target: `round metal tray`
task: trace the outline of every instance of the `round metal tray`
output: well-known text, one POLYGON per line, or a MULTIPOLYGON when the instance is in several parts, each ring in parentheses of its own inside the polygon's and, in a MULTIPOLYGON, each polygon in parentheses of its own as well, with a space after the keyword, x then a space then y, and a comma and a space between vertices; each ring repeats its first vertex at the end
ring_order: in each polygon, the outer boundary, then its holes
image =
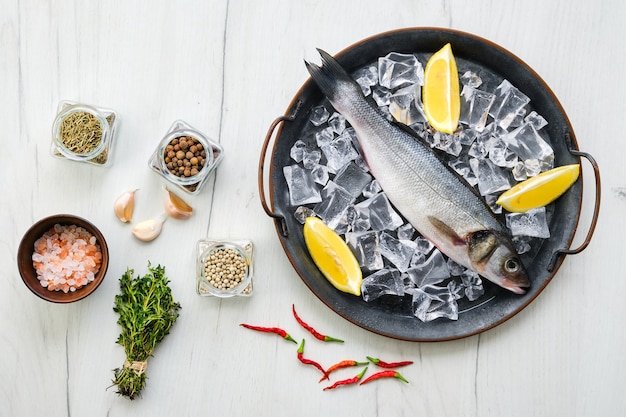
POLYGON ((551 237, 522 257, 531 278, 531 288, 523 295, 517 295, 485 281, 485 295, 474 302, 461 306, 458 320, 437 319, 431 322, 422 322, 411 314, 409 303, 364 302, 361 298, 338 291, 323 277, 309 256, 303 237, 302 226, 294 217, 282 168, 290 163, 290 149, 307 128, 308 117, 312 108, 327 101, 313 81, 309 79, 296 94, 285 114, 274 121, 269 129, 260 155, 258 184, 261 202, 266 213, 274 219, 278 237, 288 258, 298 274, 314 294, 330 308, 350 322, 381 335, 408 341, 439 341, 456 339, 473 335, 497 326, 518 313, 539 295, 555 275, 563 261, 564 255, 578 253, 588 245, 594 230, 600 202, 600 183, 598 166, 592 156, 579 151, 572 127, 560 103, 545 82, 524 62, 498 45, 474 35, 453 30, 434 28, 409 28, 379 34, 352 45, 335 56, 348 73, 369 64, 390 52, 422 54, 428 56, 438 50, 446 43, 451 42, 459 68, 479 70, 484 83, 494 88, 505 78, 531 99, 531 106, 549 122, 545 128, 555 155, 555 166, 581 162, 581 155, 590 162, 594 170, 596 186, 596 203, 592 221, 585 240, 578 248, 570 249, 578 225, 582 200, 582 177, 562 196, 548 207, 548 214, 551 237), (275 140, 269 161, 269 176, 264 172, 268 149, 273 136, 275 140), (265 196, 265 189, 268 181, 270 205, 265 196))

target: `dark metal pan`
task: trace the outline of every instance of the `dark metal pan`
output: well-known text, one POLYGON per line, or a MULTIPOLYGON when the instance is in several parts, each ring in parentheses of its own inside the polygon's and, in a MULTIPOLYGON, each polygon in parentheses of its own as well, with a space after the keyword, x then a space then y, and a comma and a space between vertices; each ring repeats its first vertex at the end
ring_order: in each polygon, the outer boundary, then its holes
POLYGON ((457 321, 439 319, 425 323, 414 317, 404 304, 367 303, 360 298, 336 290, 321 274, 310 257, 303 239, 302 226, 294 217, 282 168, 290 163, 290 148, 301 136, 306 126, 311 109, 326 100, 314 82, 310 78, 296 94, 285 114, 274 121, 268 131, 260 157, 258 179, 261 202, 266 213, 274 219, 278 237, 288 258, 298 274, 314 294, 336 313, 355 324, 378 334, 402 340, 417 341, 439 341, 456 339, 476 334, 497 326, 515 315, 536 298, 554 277, 562 263, 565 255, 579 253, 589 245, 596 224, 600 202, 600 179, 598 165, 591 156, 579 151, 574 132, 560 103, 545 82, 524 62, 498 45, 474 35, 448 29, 430 28, 409 28, 379 34, 353 45, 336 55, 337 60, 349 72, 356 70, 391 52, 423 54, 431 55, 447 43, 451 43, 459 66, 480 69, 484 82, 497 86, 502 79, 508 80, 530 98, 532 107, 550 123, 545 128, 555 155, 555 166, 581 162, 581 157, 586 158, 594 169, 596 195, 594 213, 586 238, 579 247, 571 249, 581 210, 583 186, 582 177, 562 196, 548 207, 549 223, 551 237, 522 257, 532 279, 532 286, 526 294, 519 296, 486 282, 487 290, 484 296, 470 305, 463 306, 457 321), (272 137, 275 138, 269 161, 269 175, 265 173, 267 154, 272 137), (269 205, 265 195, 266 184, 269 184, 269 205))

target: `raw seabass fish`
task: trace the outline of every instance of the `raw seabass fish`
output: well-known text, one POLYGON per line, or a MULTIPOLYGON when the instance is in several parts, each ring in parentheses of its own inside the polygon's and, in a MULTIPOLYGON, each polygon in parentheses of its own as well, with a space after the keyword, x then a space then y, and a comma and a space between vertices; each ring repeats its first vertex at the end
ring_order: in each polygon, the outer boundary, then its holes
POLYGON ((360 88, 331 55, 318 49, 322 59, 322 67, 305 61, 307 68, 313 79, 338 112, 342 114, 355 130, 366 162, 388 198, 400 213, 423 235, 454 261, 475 271, 492 282, 518 294, 523 294, 530 285, 527 273, 514 248, 507 230, 493 214, 484 201, 462 178, 454 173, 427 147, 406 130, 390 122, 365 99, 360 88))

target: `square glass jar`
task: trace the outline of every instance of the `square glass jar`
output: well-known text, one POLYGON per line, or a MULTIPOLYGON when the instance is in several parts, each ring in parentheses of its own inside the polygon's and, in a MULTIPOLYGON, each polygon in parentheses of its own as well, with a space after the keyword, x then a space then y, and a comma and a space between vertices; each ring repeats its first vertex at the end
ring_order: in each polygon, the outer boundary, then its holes
MULTIPOLYGON (((169 182, 187 193, 194 194, 198 193, 210 175, 221 161, 223 157, 223 148, 199 131, 195 129, 185 122, 181 120, 177 120, 171 126, 159 144, 149 160, 149 166, 169 182), (195 173, 190 169, 190 174, 184 173, 176 174, 171 170, 178 167, 175 162, 172 167, 167 165, 172 163, 168 156, 172 142, 183 137, 191 137, 198 141, 205 152, 204 161, 204 165, 195 173)), ((179 165, 178 168, 182 167, 184 172, 185 165, 192 157, 184 160, 180 159, 183 165, 179 165)), ((177 158, 176 163, 180 160, 177 158)))
POLYGON ((110 109, 69 101, 61 101, 58 106, 56 118, 53 123, 52 134, 51 155, 58 158, 87 163, 99 166, 109 166, 112 161, 112 151, 116 128, 118 124, 118 117, 116 112, 110 109), (97 126, 101 127, 99 136, 97 132, 97 126))
MULTIPOLYGON (((253 254, 254 248, 253 243, 249 240, 218 240, 202 239, 197 242, 197 246, 196 255, 197 259, 196 284, 196 291, 201 296, 213 296, 221 298, 228 298, 236 296, 251 296, 253 292, 253 254), (221 262, 222 265, 216 265, 220 262, 214 258, 221 255, 219 254, 230 253, 234 258, 243 262, 243 276, 237 284, 233 286, 232 285, 220 286, 220 277, 224 276, 229 265, 223 265, 230 262, 221 262)), ((238 268, 242 269, 240 263, 238 268)))

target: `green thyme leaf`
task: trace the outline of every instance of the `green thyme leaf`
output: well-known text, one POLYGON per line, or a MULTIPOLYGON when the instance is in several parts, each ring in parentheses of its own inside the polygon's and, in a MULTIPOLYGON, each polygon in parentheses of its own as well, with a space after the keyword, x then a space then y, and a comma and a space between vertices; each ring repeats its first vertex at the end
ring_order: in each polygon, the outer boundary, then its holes
POLYGON ((116 342, 125 348, 126 360, 124 367, 114 369, 115 377, 112 383, 118 387, 117 393, 127 397, 132 400, 140 394, 146 383, 145 365, 147 360, 151 357, 157 345, 167 334, 179 315, 180 304, 174 301, 165 273, 165 269, 159 265, 153 268, 148 262, 148 273, 142 277, 134 275, 134 270, 128 269, 119 280, 121 293, 115 296, 114 311, 119 314, 118 323, 122 330, 116 342))

